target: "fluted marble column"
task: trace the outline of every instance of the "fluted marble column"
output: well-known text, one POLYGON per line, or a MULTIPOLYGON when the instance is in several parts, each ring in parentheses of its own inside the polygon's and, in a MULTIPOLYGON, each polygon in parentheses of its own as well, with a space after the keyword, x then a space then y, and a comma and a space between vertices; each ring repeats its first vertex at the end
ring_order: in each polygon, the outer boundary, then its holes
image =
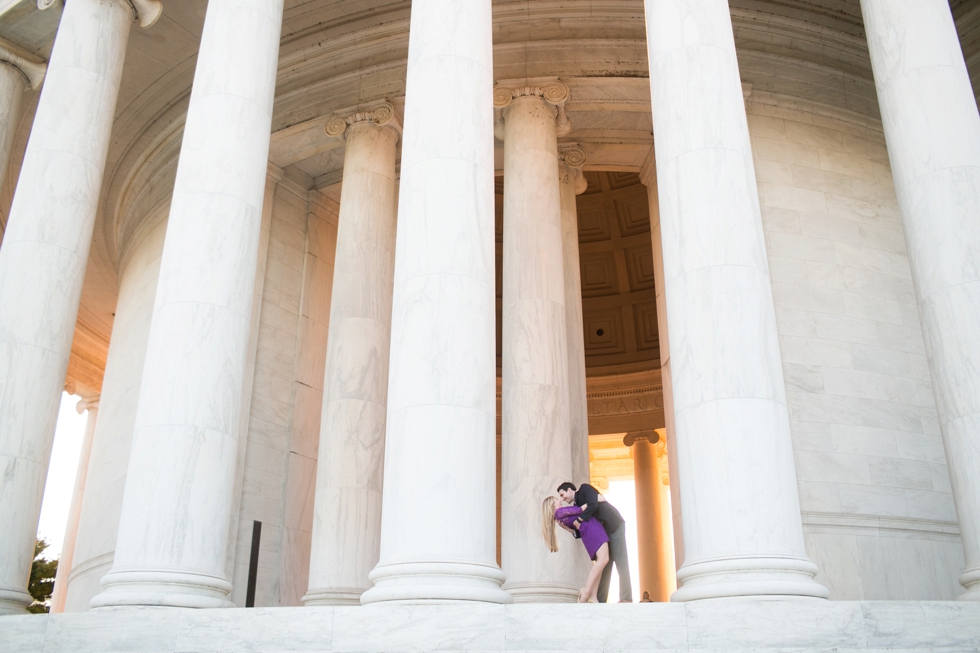
POLYGON ((361 594, 371 586, 367 576, 379 560, 381 509, 396 215, 395 196, 395 156, 399 132, 390 103, 376 109, 333 120, 327 126, 328 133, 345 133, 346 146, 326 362, 308 591, 303 600, 306 605, 359 604, 361 594))
POLYGON ((569 425, 571 452, 571 480, 577 484, 589 482, 589 437, 581 279, 576 196, 584 192, 588 186, 581 169, 585 162, 586 154, 579 146, 559 147, 559 170, 565 301, 569 412, 569 425))
POLYGON ((412 0, 393 297, 380 561, 369 577, 375 585, 361 596, 362 604, 383 601, 442 601, 465 600, 509 602, 510 596, 499 588, 504 578, 495 561, 495 332, 492 74, 492 21, 490 0, 412 0))
POLYGON ((43 80, 46 69, 46 63, 33 61, 12 44, 0 38, 0 182, 4 180, 18 121, 20 117, 23 97, 27 89, 37 89, 43 80))
POLYGON ((684 504, 684 563, 676 575, 681 586, 671 600, 760 595, 828 596, 827 590, 813 580, 818 568, 806 557, 781 362, 758 196, 728 3, 723 0, 645 0, 663 253, 666 309, 671 341, 671 367, 678 473, 684 504))
POLYGON ((674 589, 673 548, 670 543, 669 508, 664 481, 665 476, 661 467, 664 445, 656 431, 643 431, 627 434, 624 438, 624 445, 630 448, 634 466, 639 576, 639 594, 642 599, 645 592, 654 603, 668 601, 674 589))
POLYGON ((504 224, 502 328, 502 567, 507 577, 505 588, 519 602, 577 601, 578 592, 574 542, 570 540, 555 553, 550 552, 541 540, 540 502, 572 475, 569 424, 568 361, 561 205, 556 124, 557 107, 546 98, 564 102, 569 90, 561 83, 543 87, 495 88, 494 103, 503 112, 504 142, 504 224))
POLYGON ((64 612, 67 593, 67 582, 71 571, 81 512, 99 409, 99 398, 97 396, 91 399, 83 399, 78 402, 76 409, 79 413, 88 412, 87 419, 77 467, 74 488, 60 556, 50 606, 50 613, 59 613, 64 612))
POLYGON ((148 343, 113 566, 102 582, 105 591, 93 599, 92 607, 131 605, 191 607, 230 607, 226 562, 234 487, 242 395, 265 184, 282 15, 282 0, 209 0, 178 167, 148 343))
POLYGON ((907 246, 966 563, 966 568, 958 580, 968 590, 959 598, 980 601, 980 118, 949 5, 945 0, 861 0, 881 114, 907 246))
POLYGON ((0 614, 20 611, 32 601, 26 590, 33 555, 36 530, 60 397, 65 377, 94 223, 133 10, 129 2, 100 0, 71 0, 64 9, 16 189, 0 254, 0 363, 0 509, 0 614))

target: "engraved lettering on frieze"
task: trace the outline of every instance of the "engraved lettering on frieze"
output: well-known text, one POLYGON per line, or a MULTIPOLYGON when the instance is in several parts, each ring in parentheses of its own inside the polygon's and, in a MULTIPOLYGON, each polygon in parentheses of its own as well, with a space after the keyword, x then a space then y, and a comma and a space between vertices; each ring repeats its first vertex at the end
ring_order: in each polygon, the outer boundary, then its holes
POLYGON ((597 416, 618 415, 662 411, 664 406, 663 393, 659 391, 644 391, 624 393, 600 393, 590 394, 588 398, 588 411, 590 416, 597 416))

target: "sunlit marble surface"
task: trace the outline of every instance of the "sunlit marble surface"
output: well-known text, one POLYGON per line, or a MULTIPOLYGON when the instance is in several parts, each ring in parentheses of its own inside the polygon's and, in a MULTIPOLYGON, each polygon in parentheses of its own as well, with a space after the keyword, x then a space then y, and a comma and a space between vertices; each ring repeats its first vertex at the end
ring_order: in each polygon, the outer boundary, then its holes
POLYGON ((371 586, 367 576, 379 559, 382 487, 396 214, 396 143, 399 136, 396 123, 384 124, 378 112, 374 121, 359 121, 346 128, 346 157, 336 253, 336 271, 333 286, 324 383, 324 403, 321 420, 308 594, 304 597, 305 604, 360 604, 360 594, 371 586))
POLYGON ((541 500, 555 495, 557 486, 572 476, 568 405, 568 378, 562 236, 555 107, 538 96, 517 97, 503 112, 505 135, 505 168, 504 211, 505 221, 502 280, 502 369, 501 566, 508 579, 504 587, 519 601, 575 601, 580 586, 577 566, 579 543, 569 541, 552 554, 541 542, 541 500))
POLYGON ((855 651, 977 651, 980 640, 980 605, 972 602, 833 602, 818 600, 757 600, 724 599, 686 603, 579 605, 517 604, 392 605, 206 610, 134 608, 105 610, 83 614, 37 615, 0 617, 0 649, 6 653, 113 652, 191 653, 303 651, 705 651, 714 650, 793 651, 816 650, 855 651))
POLYGON ((980 454, 976 434, 980 421, 980 373, 977 368, 980 344, 974 329, 980 309, 980 224, 976 219, 980 204, 980 122, 970 80, 947 3, 940 0, 864 0, 862 6, 884 128, 909 254, 909 259, 935 395, 967 567, 958 581, 967 589, 965 597, 980 601, 980 454))
POLYGON ((686 508, 683 523, 684 562, 677 572, 677 601, 751 595, 828 596, 827 590, 812 580, 818 568, 806 558, 775 312, 755 173, 730 15, 725 4, 707 0, 646 1, 646 11, 662 246, 666 317, 670 334, 670 370, 675 432, 677 495, 686 508))

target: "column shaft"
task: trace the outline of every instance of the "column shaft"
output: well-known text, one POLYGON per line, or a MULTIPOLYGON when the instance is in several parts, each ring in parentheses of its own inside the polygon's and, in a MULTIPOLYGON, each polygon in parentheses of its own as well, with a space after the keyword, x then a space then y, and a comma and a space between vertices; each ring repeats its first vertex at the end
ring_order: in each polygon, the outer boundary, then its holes
POLYGON ((674 587, 672 549, 668 541, 670 536, 669 523, 670 515, 666 513, 668 505, 658 451, 659 442, 649 442, 652 435, 636 437, 629 433, 623 442, 630 447, 634 465, 634 471, 637 523, 637 533, 640 597, 646 593, 653 602, 668 602, 674 587))
POLYGON ((101 591, 100 579, 108 572, 112 563, 132 443, 133 433, 166 228, 166 215, 147 225, 148 232, 127 244, 121 255, 119 277, 119 290, 100 399, 99 418, 96 424, 94 436, 71 571, 66 589, 65 612, 87 611, 92 598, 101 591))
POLYGON ((72 341, 128 36, 133 14, 129 4, 96 0, 71 0, 64 9, 45 84, 39 103, 0 251, 0 357, 0 500, 0 529, 5 534, 0 545, 0 614, 21 610, 32 600, 26 591, 52 439, 72 341))
POLYGON ((68 578, 72 569, 74 553, 81 513, 98 414, 99 406, 98 396, 92 400, 83 400, 79 402, 79 412, 85 409, 88 413, 77 469, 73 493, 53 590, 50 608, 50 613, 60 613, 65 611, 68 578))
POLYGON ((238 431, 265 183, 282 14, 282 0, 210 0, 208 7, 183 139, 150 331, 113 567, 102 583, 105 591, 93 599, 92 606, 161 605, 184 607, 230 607, 226 564, 238 442, 238 431))
MULTIPOLYGON (((580 167, 585 162, 585 153, 578 147, 560 151, 559 178, 564 280, 567 347, 570 447, 571 453, 571 481, 577 485, 590 482, 589 447, 589 435, 582 299, 577 207, 576 197, 587 189, 587 183, 580 167)), ((570 579, 575 587, 584 587, 592 563, 584 549, 574 543, 576 561, 575 574, 570 579)))
POLYGON ((495 563, 494 504, 495 392, 494 189, 492 98, 492 21, 490 0, 413 0, 411 14, 393 300, 380 561, 369 577, 376 584, 362 596, 362 603, 388 601, 476 600, 507 603, 511 597, 499 588, 504 576, 495 563))
POLYGON ((577 601, 576 547, 581 545, 569 538, 556 554, 549 551, 541 537, 541 501, 556 492, 557 486, 572 476, 568 407, 569 402, 562 225, 557 153, 556 109, 536 95, 517 97, 504 111, 504 224, 502 330, 502 567, 508 579, 505 588, 519 601, 577 601))
POLYGON ((581 279, 576 196, 585 190, 587 184, 580 168, 562 162, 559 167, 564 283, 565 314, 568 375, 569 427, 571 451, 571 481, 577 485, 589 481, 589 437, 581 279))
POLYGON ((34 89, 39 86, 45 74, 46 64, 30 61, 21 54, 16 47, 0 38, 0 183, 4 180, 11 150, 20 117, 24 94, 28 88, 34 89))
MULTIPOLYGON (((683 538, 681 496, 678 482, 675 428, 672 389, 669 336, 664 281, 663 249, 656 167, 655 153, 652 148, 640 174, 641 180, 647 189, 651 229, 651 245, 653 258, 661 371, 661 382, 663 390, 665 426, 661 434, 664 444, 669 472, 671 496, 670 495, 672 546, 672 571, 678 569, 683 563, 683 538)), ((672 586, 676 590, 676 579, 672 586)))
POLYGON ((4 180, 19 117, 26 86, 26 80, 19 70, 10 65, 4 65, 0 61, 0 183, 4 180))
POLYGON ((309 590, 303 600, 306 605, 360 603, 360 595, 371 586, 367 576, 379 560, 382 486, 395 235, 395 158, 398 133, 393 126, 380 126, 373 121, 362 121, 348 127, 326 362, 311 553, 309 590))
POLYGON ((666 312, 671 338, 671 368, 678 474, 686 510, 684 522, 684 565, 676 574, 681 585, 672 600, 758 595, 828 596, 827 590, 813 580, 817 569, 806 557, 780 355, 758 196, 728 3, 721 0, 645 0, 663 251, 666 312))
POLYGON ((945 0, 861 0, 884 130, 909 253, 909 258, 967 567, 958 580, 967 590, 962 599, 980 600, 980 151, 980 118, 949 5, 945 0))

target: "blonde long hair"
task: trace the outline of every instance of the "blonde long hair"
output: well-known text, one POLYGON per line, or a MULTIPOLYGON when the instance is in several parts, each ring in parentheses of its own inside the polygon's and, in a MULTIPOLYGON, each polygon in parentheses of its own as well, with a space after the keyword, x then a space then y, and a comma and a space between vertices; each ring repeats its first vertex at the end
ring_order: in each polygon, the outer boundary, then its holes
POLYGON ((559 548, 555 526, 555 510, 552 506, 556 497, 548 496, 542 501, 542 524, 541 529, 542 535, 547 546, 551 552, 557 552, 559 548))

